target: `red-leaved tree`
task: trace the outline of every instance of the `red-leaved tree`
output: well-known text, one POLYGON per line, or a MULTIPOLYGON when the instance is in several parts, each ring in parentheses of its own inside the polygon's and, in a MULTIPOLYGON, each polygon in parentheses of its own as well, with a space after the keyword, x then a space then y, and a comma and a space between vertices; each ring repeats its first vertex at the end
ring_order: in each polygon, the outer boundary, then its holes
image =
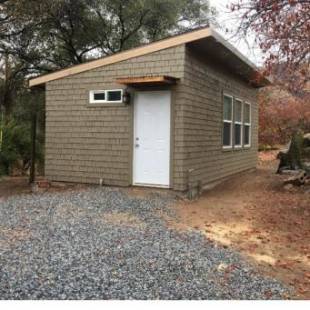
POLYGON ((259 95, 259 139, 260 147, 274 146, 288 143, 297 128, 304 132, 310 132, 310 106, 304 103, 304 100, 293 96, 287 92, 274 87, 270 87, 262 90, 259 95))
MULTIPOLYGON (((276 79, 279 74, 281 78, 276 82, 283 86, 295 95, 304 97, 309 94, 310 68, 310 0, 235 0, 231 6, 231 10, 238 13, 240 22, 238 34, 244 36, 248 35, 250 32, 255 34, 257 42, 266 56, 265 67, 265 73, 270 76, 271 72, 276 79)), ((305 103, 309 103, 309 95, 305 103)))

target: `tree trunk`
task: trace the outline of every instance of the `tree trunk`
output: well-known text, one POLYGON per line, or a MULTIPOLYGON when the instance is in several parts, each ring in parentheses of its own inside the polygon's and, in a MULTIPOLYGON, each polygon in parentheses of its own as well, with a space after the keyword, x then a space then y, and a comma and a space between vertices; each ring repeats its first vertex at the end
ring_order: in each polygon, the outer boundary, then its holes
POLYGON ((279 168, 278 169, 278 173, 282 173, 281 172, 286 169, 289 170, 298 170, 303 169, 302 157, 303 153, 303 136, 301 132, 297 132, 293 135, 288 151, 284 152, 280 152, 278 157, 280 160, 279 168))

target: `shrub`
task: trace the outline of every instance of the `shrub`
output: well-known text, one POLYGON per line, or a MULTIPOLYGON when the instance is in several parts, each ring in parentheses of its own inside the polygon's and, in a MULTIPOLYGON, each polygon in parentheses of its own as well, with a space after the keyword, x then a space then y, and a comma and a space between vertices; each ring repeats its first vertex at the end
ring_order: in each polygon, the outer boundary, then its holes
POLYGON ((11 119, 5 123, 2 128, 2 140, 0 152, 0 174, 9 174, 12 167, 22 161, 24 167, 29 163, 31 156, 31 138, 29 133, 30 131, 29 125, 24 123, 18 124, 15 119, 11 119))
POLYGON ((296 98, 283 93, 274 89, 267 88, 261 91, 259 97, 259 144, 261 149, 266 148, 266 146, 273 147, 279 145, 284 145, 289 142, 296 131, 300 130, 306 133, 310 131, 310 103, 300 98, 296 98))

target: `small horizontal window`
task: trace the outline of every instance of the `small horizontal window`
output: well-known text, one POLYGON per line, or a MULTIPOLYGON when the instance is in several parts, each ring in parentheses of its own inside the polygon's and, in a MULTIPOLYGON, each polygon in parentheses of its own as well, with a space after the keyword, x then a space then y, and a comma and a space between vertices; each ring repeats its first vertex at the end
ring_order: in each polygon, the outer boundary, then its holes
POLYGON ((119 89, 117 90, 91 90, 90 92, 89 99, 90 103, 122 103, 123 94, 123 90, 119 89))
POLYGON ((94 100, 97 101, 105 101, 105 92, 97 92, 92 96, 94 96, 94 100))
POLYGON ((117 90, 115 91, 109 91, 107 92, 108 98, 106 99, 110 102, 116 102, 114 101, 120 102, 122 99, 122 92, 117 90))

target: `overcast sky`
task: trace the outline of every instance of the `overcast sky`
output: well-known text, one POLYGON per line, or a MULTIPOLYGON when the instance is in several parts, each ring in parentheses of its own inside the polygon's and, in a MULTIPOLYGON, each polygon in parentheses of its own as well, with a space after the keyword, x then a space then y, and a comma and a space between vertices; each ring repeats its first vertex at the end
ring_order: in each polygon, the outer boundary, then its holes
MULTIPOLYGON (((247 44, 245 40, 240 40, 230 34, 226 34, 225 31, 221 31, 221 29, 217 29, 220 33, 244 55, 257 65, 262 65, 262 56, 261 52, 258 47, 254 43, 254 35, 248 38, 247 39, 247 44)), ((217 9, 218 13, 218 17, 217 19, 220 25, 222 26, 223 30, 227 28, 227 29, 236 30, 237 28, 237 24, 236 15, 228 10, 227 6, 231 3, 236 2, 235 0, 209 0, 211 5, 217 9)))

